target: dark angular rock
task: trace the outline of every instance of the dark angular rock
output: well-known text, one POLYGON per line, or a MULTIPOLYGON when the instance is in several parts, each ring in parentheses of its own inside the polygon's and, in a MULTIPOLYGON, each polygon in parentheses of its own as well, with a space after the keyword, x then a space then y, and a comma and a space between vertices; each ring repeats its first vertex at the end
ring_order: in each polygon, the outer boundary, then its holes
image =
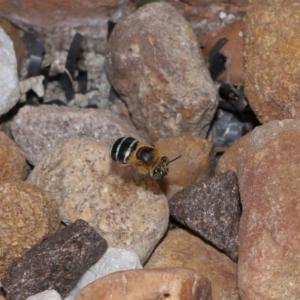
POLYGON ((1 281, 7 296, 9 300, 24 300, 29 296, 33 295, 48 289, 55 289, 62 297, 66 297, 86 270, 92 265, 97 262, 107 249, 108 245, 106 241, 86 222, 82 220, 77 221, 53 234, 47 238, 36 244, 22 257, 14 261, 7 269, 1 281))
POLYGON ((241 212, 238 184, 236 176, 233 171, 228 171, 212 178, 206 181, 200 181, 190 187, 175 194, 170 200, 169 204, 171 216, 184 225, 198 233, 202 237, 213 244, 229 256, 233 261, 237 261, 238 255, 238 229, 241 212))

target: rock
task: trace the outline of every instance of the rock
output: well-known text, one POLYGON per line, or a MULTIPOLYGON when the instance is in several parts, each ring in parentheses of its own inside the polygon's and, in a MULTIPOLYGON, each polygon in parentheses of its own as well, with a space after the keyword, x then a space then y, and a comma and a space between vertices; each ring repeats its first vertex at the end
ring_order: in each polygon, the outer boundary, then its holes
POLYGON ((131 135, 141 140, 142 138, 139 133, 130 125, 112 113, 102 111, 98 109, 87 109, 71 107, 64 107, 53 105, 43 105, 36 107, 27 105, 22 108, 14 119, 11 125, 12 134, 16 142, 21 148, 25 154, 28 161, 34 166, 43 157, 48 150, 52 148, 60 142, 68 139, 72 137, 79 137, 83 139, 93 139, 109 145, 113 143, 118 138, 122 136, 131 135))
POLYGON ((295 1, 291 0, 286 1, 280 0, 269 0, 265 1, 253 1, 249 7, 245 20, 245 93, 251 107, 256 114, 261 123, 266 123, 273 120, 280 120, 300 117, 300 109, 299 96, 300 90, 299 84, 300 69, 294 67, 300 59, 300 53, 298 50, 300 46, 300 35, 297 21, 300 17, 300 6, 295 1))
POLYGON ((159 269, 135 270, 122 271, 110 274, 95 281, 84 288, 75 298, 75 300, 96 300, 100 299, 104 300, 113 299, 151 299, 155 300, 166 299, 193 300, 199 299, 207 300, 211 299, 211 287, 208 279, 203 276, 195 270, 182 268, 163 268, 159 269))
POLYGON ((107 242, 86 222, 82 220, 78 220, 72 224, 62 229, 34 245, 24 256, 14 261, 5 272, 2 282, 5 292, 9 299, 21 300, 27 297, 48 289, 54 289, 63 297, 67 296, 83 274, 90 266, 99 260, 107 248, 107 242))
POLYGON ((24 43, 20 37, 19 33, 18 32, 17 27, 7 20, 6 18, 0 17, 0 27, 4 30, 11 40, 12 40, 16 56, 17 61, 18 71, 20 72, 21 67, 24 57, 24 43))
POLYGON ((97 263, 90 267, 77 284, 75 288, 70 292, 70 296, 76 296, 79 291, 88 284, 97 279, 114 272, 132 269, 141 269, 142 266, 136 254, 132 252, 121 249, 110 247, 106 252, 100 259, 97 263))
POLYGON ((170 215, 182 224, 193 230, 206 240, 212 243, 219 249, 227 254, 232 260, 236 262, 238 257, 238 229, 241 212, 238 184, 236 176, 233 171, 228 171, 212 178, 206 181, 201 181, 175 194, 169 201, 170 215))
POLYGON ((48 194, 45 193, 31 183, 18 181, 20 182, 4 182, 0 183, 0 201, 1 205, 0 214, 0 230, 1 234, 0 245, 0 280, 5 270, 10 263, 15 259, 22 256, 31 246, 46 236, 55 232, 60 227, 60 221, 57 204, 54 199, 50 198, 48 194))
POLYGON ((250 135, 245 145, 245 149, 238 162, 238 174, 243 212, 240 223, 239 240, 240 245, 239 252, 239 291, 242 299, 299 299, 299 289, 300 275, 298 271, 300 263, 300 237, 299 233, 300 221, 300 193, 299 189, 300 157, 299 151, 300 143, 300 120, 284 120, 282 121, 274 121, 256 128, 250 135))
POLYGON ((236 141, 231 145, 229 149, 226 150, 219 160, 216 166, 215 172, 215 176, 228 171, 231 170, 237 173, 237 162, 239 157, 245 149, 245 144, 248 138, 250 133, 248 133, 236 141))
POLYGON ((167 200, 155 180, 147 176, 143 176, 130 166, 125 166, 112 162, 109 157, 109 147, 94 141, 72 139, 55 147, 42 159, 29 176, 28 181, 36 184, 53 195, 59 204, 60 214, 63 221, 68 224, 79 218, 86 220, 108 241, 110 247, 122 248, 136 253, 142 263, 146 261, 153 249, 165 232, 168 226, 169 214, 167 200))
POLYGON ((216 300, 226 299, 229 300, 235 300, 239 299, 237 285, 237 265, 228 258, 225 254, 221 253, 214 248, 197 237, 181 229, 173 229, 175 230, 170 230, 164 238, 156 248, 144 268, 156 268, 177 267, 190 268, 195 270, 202 274, 210 280, 212 288, 212 298, 216 300))
POLYGON ((0 172, 0 181, 11 181, 24 180, 27 175, 26 159, 23 153, 19 147, 15 143, 15 142, 8 137, 2 132, 0 132, 0 167, 1 165, 0 172))
POLYGON ((238 20, 228 25, 220 28, 219 28, 211 32, 206 35, 207 45, 202 51, 204 57, 207 58, 208 53, 216 43, 219 40, 224 37, 228 39, 227 43, 221 48, 220 52, 226 56, 227 60, 225 65, 226 69, 217 79, 224 82, 231 84, 239 84, 243 85, 244 81, 243 56, 244 47, 243 42, 243 20, 238 20))
POLYGON ((62 300, 61 296, 54 290, 48 290, 43 292, 42 292, 29 297, 25 300, 62 300))
POLYGON ((114 29, 108 43, 106 71, 110 81, 127 104, 135 125, 148 133, 154 139, 179 135, 183 132, 187 132, 205 137, 217 106, 216 91, 200 52, 196 36, 187 22, 174 7, 165 2, 153 2, 142 7, 132 14, 122 19, 114 29))
POLYGON ((17 70, 17 64, 16 57, 12 42, 5 32, 1 27, 0 30, 0 79, 1 85, 0 90, 1 94, 0 103, 0 116, 4 114, 10 110, 18 101, 20 96, 19 88, 19 84, 17 70))
POLYGON ((193 184, 198 180, 204 180, 208 179, 211 173, 212 162, 215 154, 213 144, 204 138, 190 136, 192 135, 184 134, 178 137, 162 138, 155 145, 161 152, 161 153, 171 159, 182 155, 181 158, 171 163, 169 175, 158 181, 161 188, 169 199, 176 192, 193 184))

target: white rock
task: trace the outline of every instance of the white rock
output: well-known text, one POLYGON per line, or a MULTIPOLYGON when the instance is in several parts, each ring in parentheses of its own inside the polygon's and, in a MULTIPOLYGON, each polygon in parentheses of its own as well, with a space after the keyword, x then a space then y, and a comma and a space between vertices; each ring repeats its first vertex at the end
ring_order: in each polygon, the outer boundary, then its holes
POLYGON ((111 273, 124 270, 135 269, 141 269, 142 267, 137 255, 133 252, 122 249, 115 248, 110 246, 107 251, 96 264, 95 264, 86 272, 78 283, 76 287, 71 291, 70 296, 76 296, 79 291, 85 286, 91 282, 99 278, 111 273))
POLYGON ((62 300, 61 296, 54 290, 47 290, 42 292, 31 296, 26 299, 27 300, 62 300))
POLYGON ((4 114, 10 110, 18 101, 20 97, 19 87, 19 83, 17 69, 17 63, 13 43, 4 30, 0 26, 0 96, 0 116, 4 114))

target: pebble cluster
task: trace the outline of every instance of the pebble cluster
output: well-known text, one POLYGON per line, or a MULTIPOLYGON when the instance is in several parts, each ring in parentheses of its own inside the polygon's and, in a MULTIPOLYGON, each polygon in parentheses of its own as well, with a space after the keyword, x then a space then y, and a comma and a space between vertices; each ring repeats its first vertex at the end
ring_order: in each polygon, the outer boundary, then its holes
MULTIPOLYGON (((290 71, 296 55, 287 55, 282 28, 271 16, 274 9, 282 20, 300 17, 299 8, 293 1, 286 1, 286 10, 281 10, 282 0, 268 1, 264 3, 250 3, 244 25, 239 21, 223 28, 227 36, 236 36, 239 46, 245 46, 245 71, 241 65, 242 58, 231 64, 234 57, 228 48, 227 74, 220 79, 228 83, 245 83, 245 91, 249 101, 262 123, 238 140, 218 160, 216 154, 219 150, 208 137, 218 106, 218 84, 212 80, 203 55, 207 58, 209 51, 201 53, 198 40, 190 25, 172 5, 164 2, 149 3, 124 17, 115 27, 107 44, 106 73, 118 96, 126 103, 127 117, 105 109, 68 106, 15 104, 23 97, 20 93, 17 62, 23 57, 16 54, 16 37, 10 39, 13 30, 0 29, 0 43, 7 47, 0 50, 0 76, 1 80, 0 121, 0 300, 88 300, 109 299, 196 300, 299 299, 300 227, 299 183, 300 165, 300 121, 296 118, 298 106, 295 100, 298 84, 297 70, 290 71), (141 174, 131 165, 122 165, 110 159, 110 145, 122 136, 132 136, 141 141, 153 144, 155 148, 170 159, 182 156, 169 165, 169 175, 159 180, 141 174), (285 59, 284 70, 275 76, 272 72, 280 72, 268 53, 273 50, 277 58, 285 59), (255 30, 264 26, 267 19, 268 30, 255 30), (256 69, 267 64, 269 66, 260 72, 256 69)), ((91 51, 84 54, 86 58, 97 57, 97 62, 104 68, 104 60, 91 51)), ((288 38, 297 34, 291 21, 288 38)), ((221 29, 208 35, 207 39, 222 35, 221 29)), ((97 84, 97 78, 93 77, 93 89, 97 84)), ((93 68, 93 64, 87 58, 87 65, 93 68)))

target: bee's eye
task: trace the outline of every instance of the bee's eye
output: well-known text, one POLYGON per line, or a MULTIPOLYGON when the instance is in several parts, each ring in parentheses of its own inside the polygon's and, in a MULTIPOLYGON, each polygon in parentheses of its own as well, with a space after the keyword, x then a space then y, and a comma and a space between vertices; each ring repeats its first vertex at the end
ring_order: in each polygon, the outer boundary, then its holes
POLYGON ((159 179, 163 177, 161 173, 161 172, 160 168, 155 168, 153 172, 152 178, 153 177, 155 179, 159 179))

